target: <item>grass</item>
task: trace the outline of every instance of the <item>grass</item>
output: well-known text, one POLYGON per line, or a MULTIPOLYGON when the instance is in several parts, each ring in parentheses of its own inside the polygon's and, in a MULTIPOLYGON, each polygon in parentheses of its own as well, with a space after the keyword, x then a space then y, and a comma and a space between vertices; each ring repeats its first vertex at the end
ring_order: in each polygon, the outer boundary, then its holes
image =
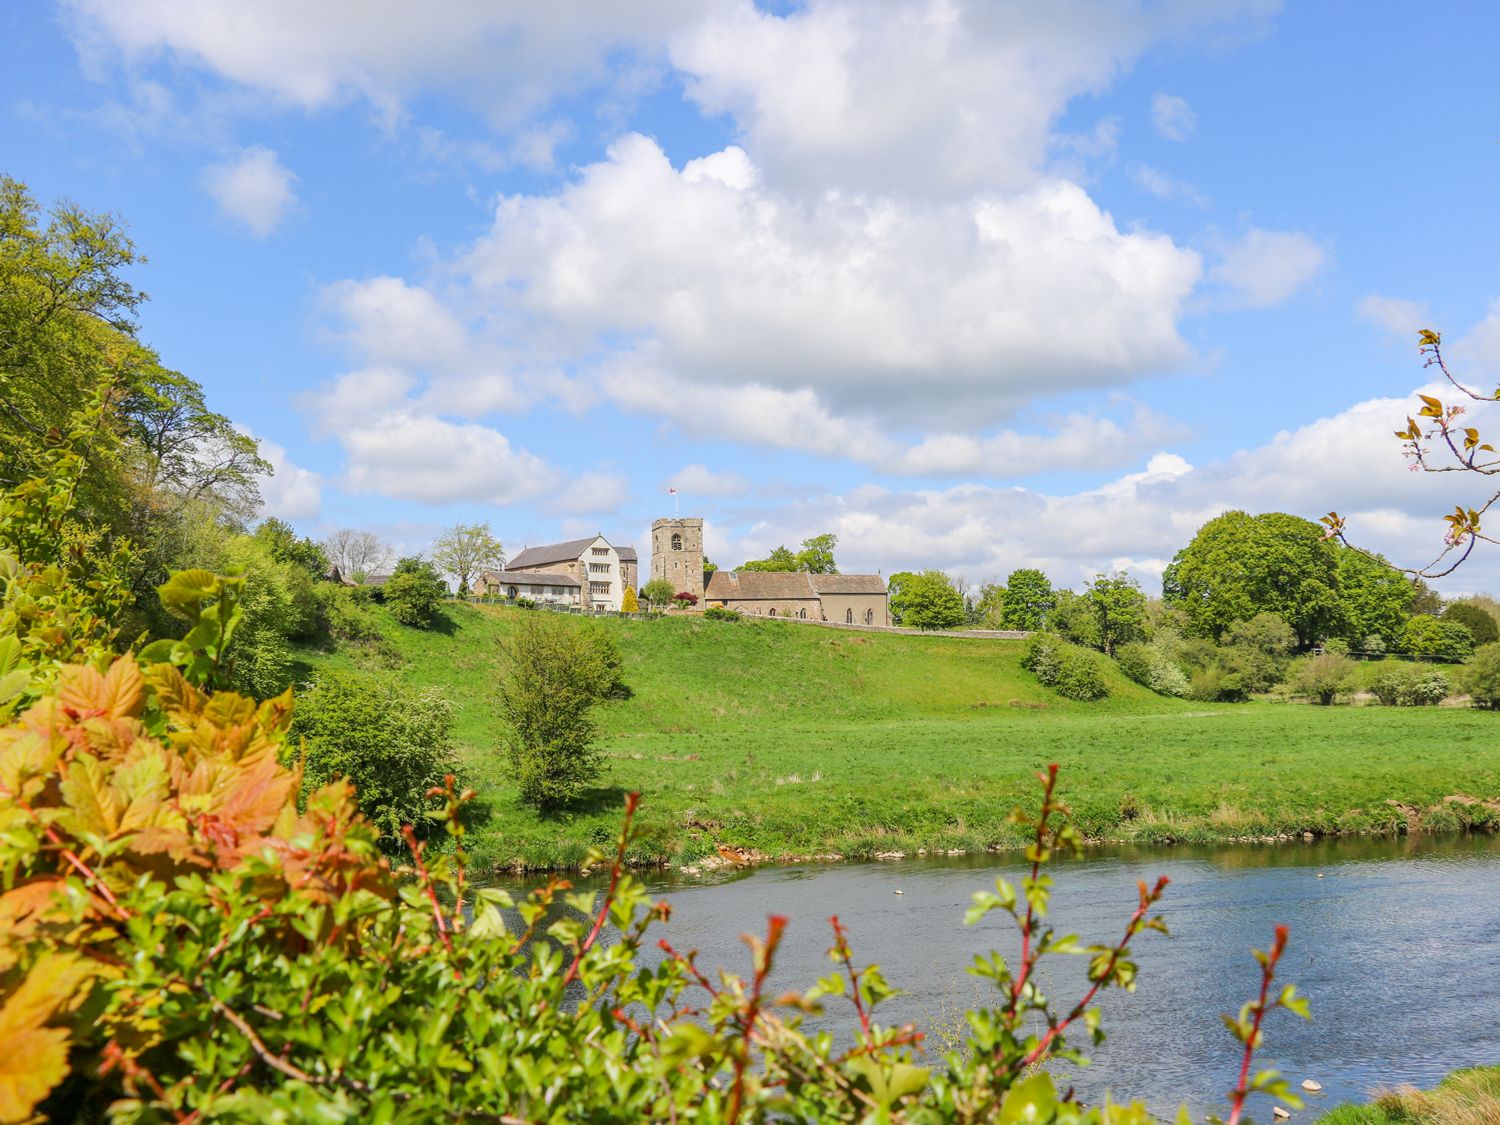
MULTIPOLYGON (((1110 670, 1110 698, 1093 704, 1063 701, 1019 666, 1024 642, 863 634, 771 621, 715 622, 692 618, 600 622, 620 643, 631 697, 605 706, 602 716, 608 765, 602 784, 571 810, 547 819, 519 805, 506 776, 502 723, 495 708, 496 646, 520 610, 455 604, 443 629, 427 633, 387 623, 400 673, 415 684, 439 686, 455 701, 467 780, 479 793, 474 850, 486 864, 525 867, 575 867, 590 845, 612 841, 626 791, 643 792, 635 860, 686 865, 714 854, 717 841, 755 851, 769 859, 822 856, 851 858, 928 851, 973 851, 1020 842, 1007 817, 1012 806, 1035 797, 1033 774, 1051 760, 1062 764, 1064 794, 1088 836, 1115 841, 1202 842, 1312 833, 1454 830, 1500 823, 1500 716, 1464 710, 1196 704, 1158 697, 1110 670)), ((357 664, 359 653, 308 653, 304 668, 357 664)))
POLYGON ((1338 1106, 1320 1119, 1320 1125, 1500 1125, 1500 1066, 1459 1069, 1446 1077, 1431 1091, 1421 1091, 1409 1086, 1378 1092, 1369 1104, 1338 1106))

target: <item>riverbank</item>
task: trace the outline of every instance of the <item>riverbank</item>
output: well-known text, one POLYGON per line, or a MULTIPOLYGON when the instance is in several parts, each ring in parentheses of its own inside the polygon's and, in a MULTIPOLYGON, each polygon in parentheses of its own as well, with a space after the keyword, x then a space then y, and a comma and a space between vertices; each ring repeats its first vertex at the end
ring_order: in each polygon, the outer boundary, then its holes
MULTIPOLYGON (((518 804, 509 782, 494 695, 496 645, 520 610, 451 605, 445 628, 430 632, 389 627, 398 673, 416 685, 439 687, 456 703, 466 781, 479 792, 472 843, 481 867, 571 869, 618 831, 625 792, 643 793, 633 863, 682 866, 716 862, 719 843, 767 862, 982 852, 1021 844, 1008 812, 1035 797, 1034 773, 1052 760, 1062 764, 1062 791, 1090 839, 1117 842, 1208 842, 1326 835, 1456 831, 1500 825, 1500 715, 1459 709, 1324 708, 1260 703, 1211 706, 1158 697, 1110 670, 1110 698, 1093 704, 1063 701, 1019 666, 1024 642, 857 634, 765 621, 717 622, 693 619, 600 622, 620 644, 630 696, 603 708, 606 777, 576 808, 546 819, 518 804)), ((305 672, 377 658, 342 651, 304 654, 305 672)))
POLYGON ((1500 1065, 1457 1070, 1445 1078, 1434 1089, 1422 1091, 1408 1085, 1376 1093, 1368 1104, 1337 1106, 1319 1120, 1326 1125, 1478 1125, 1500 1121, 1500 1065))

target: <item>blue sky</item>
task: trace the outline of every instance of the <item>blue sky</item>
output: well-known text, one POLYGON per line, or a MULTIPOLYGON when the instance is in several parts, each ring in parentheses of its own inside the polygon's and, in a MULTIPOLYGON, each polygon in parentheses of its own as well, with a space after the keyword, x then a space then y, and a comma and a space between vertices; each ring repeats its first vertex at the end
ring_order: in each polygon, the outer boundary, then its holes
MULTIPOLYGON (((637 546, 678 485, 685 513, 707 518, 710 555, 726 566, 831 529, 845 570, 944 567, 976 584, 1036 564, 1062 584, 1123 567, 1147 584, 1201 522, 1227 507, 1350 515, 1355 537, 1410 563, 1436 550, 1441 511, 1484 494, 1469 481, 1409 474, 1390 433, 1427 377, 1414 351, 1415 328, 1441 328, 1461 369, 1481 383, 1500 375, 1500 286, 1495 279, 1495 13, 1476 5, 1337 4, 832 2, 525 5, 72 0, 0 10, 0 167, 47 201, 62 197, 122 216, 145 254, 142 335, 274 455, 266 506, 311 534, 364 526, 413 551, 455 520, 486 519, 510 548, 595 531, 637 546)), ((1448 591, 1500 587, 1495 562, 1479 560, 1446 584, 1448 591)))

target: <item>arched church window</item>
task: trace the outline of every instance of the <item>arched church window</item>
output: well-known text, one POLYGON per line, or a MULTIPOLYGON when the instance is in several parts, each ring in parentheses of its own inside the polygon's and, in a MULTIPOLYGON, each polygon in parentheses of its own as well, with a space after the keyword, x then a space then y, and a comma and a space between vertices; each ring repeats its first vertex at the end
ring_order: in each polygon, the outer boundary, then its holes
POLYGON ((671 550, 676 551, 681 551, 683 547, 683 542, 680 534, 674 533, 671 538, 671 550))
POLYGON ((865 615, 865 625, 873 625, 874 621, 874 614, 873 609, 867 609, 865 615))
POLYGON ((777 615, 777 610, 773 607, 769 609, 768 615, 773 617, 777 615))
POLYGON ((800 619, 807 619, 807 612, 805 608, 801 608, 798 615, 800 619))
POLYGON ((854 616, 852 608, 846 609, 846 624, 854 624, 854 616))

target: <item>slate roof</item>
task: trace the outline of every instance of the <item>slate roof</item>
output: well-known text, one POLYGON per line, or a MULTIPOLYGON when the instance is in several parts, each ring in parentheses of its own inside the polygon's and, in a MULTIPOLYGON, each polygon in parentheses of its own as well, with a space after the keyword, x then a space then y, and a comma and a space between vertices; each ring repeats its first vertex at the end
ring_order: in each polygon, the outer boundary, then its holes
POLYGON ((831 574, 829 575, 811 575, 813 588, 820 594, 883 595, 887 592, 884 579, 877 575, 831 574))
POLYGON ((577 589, 581 588, 579 581, 565 574, 550 572, 518 572, 510 570, 494 571, 484 571, 476 580, 476 584, 493 582, 502 585, 524 585, 562 587, 577 589))
POLYGON ((802 599, 813 600, 817 598, 808 574, 801 572, 769 572, 716 570, 711 576, 704 595, 706 600, 773 600, 802 599))
MULTIPOLYGON (((510 569, 575 561, 601 536, 596 535, 585 538, 558 543, 525 548, 520 554, 509 560, 508 565, 510 569)), ((626 561, 638 561, 635 549, 628 547, 617 547, 616 551, 620 559, 626 561)))

